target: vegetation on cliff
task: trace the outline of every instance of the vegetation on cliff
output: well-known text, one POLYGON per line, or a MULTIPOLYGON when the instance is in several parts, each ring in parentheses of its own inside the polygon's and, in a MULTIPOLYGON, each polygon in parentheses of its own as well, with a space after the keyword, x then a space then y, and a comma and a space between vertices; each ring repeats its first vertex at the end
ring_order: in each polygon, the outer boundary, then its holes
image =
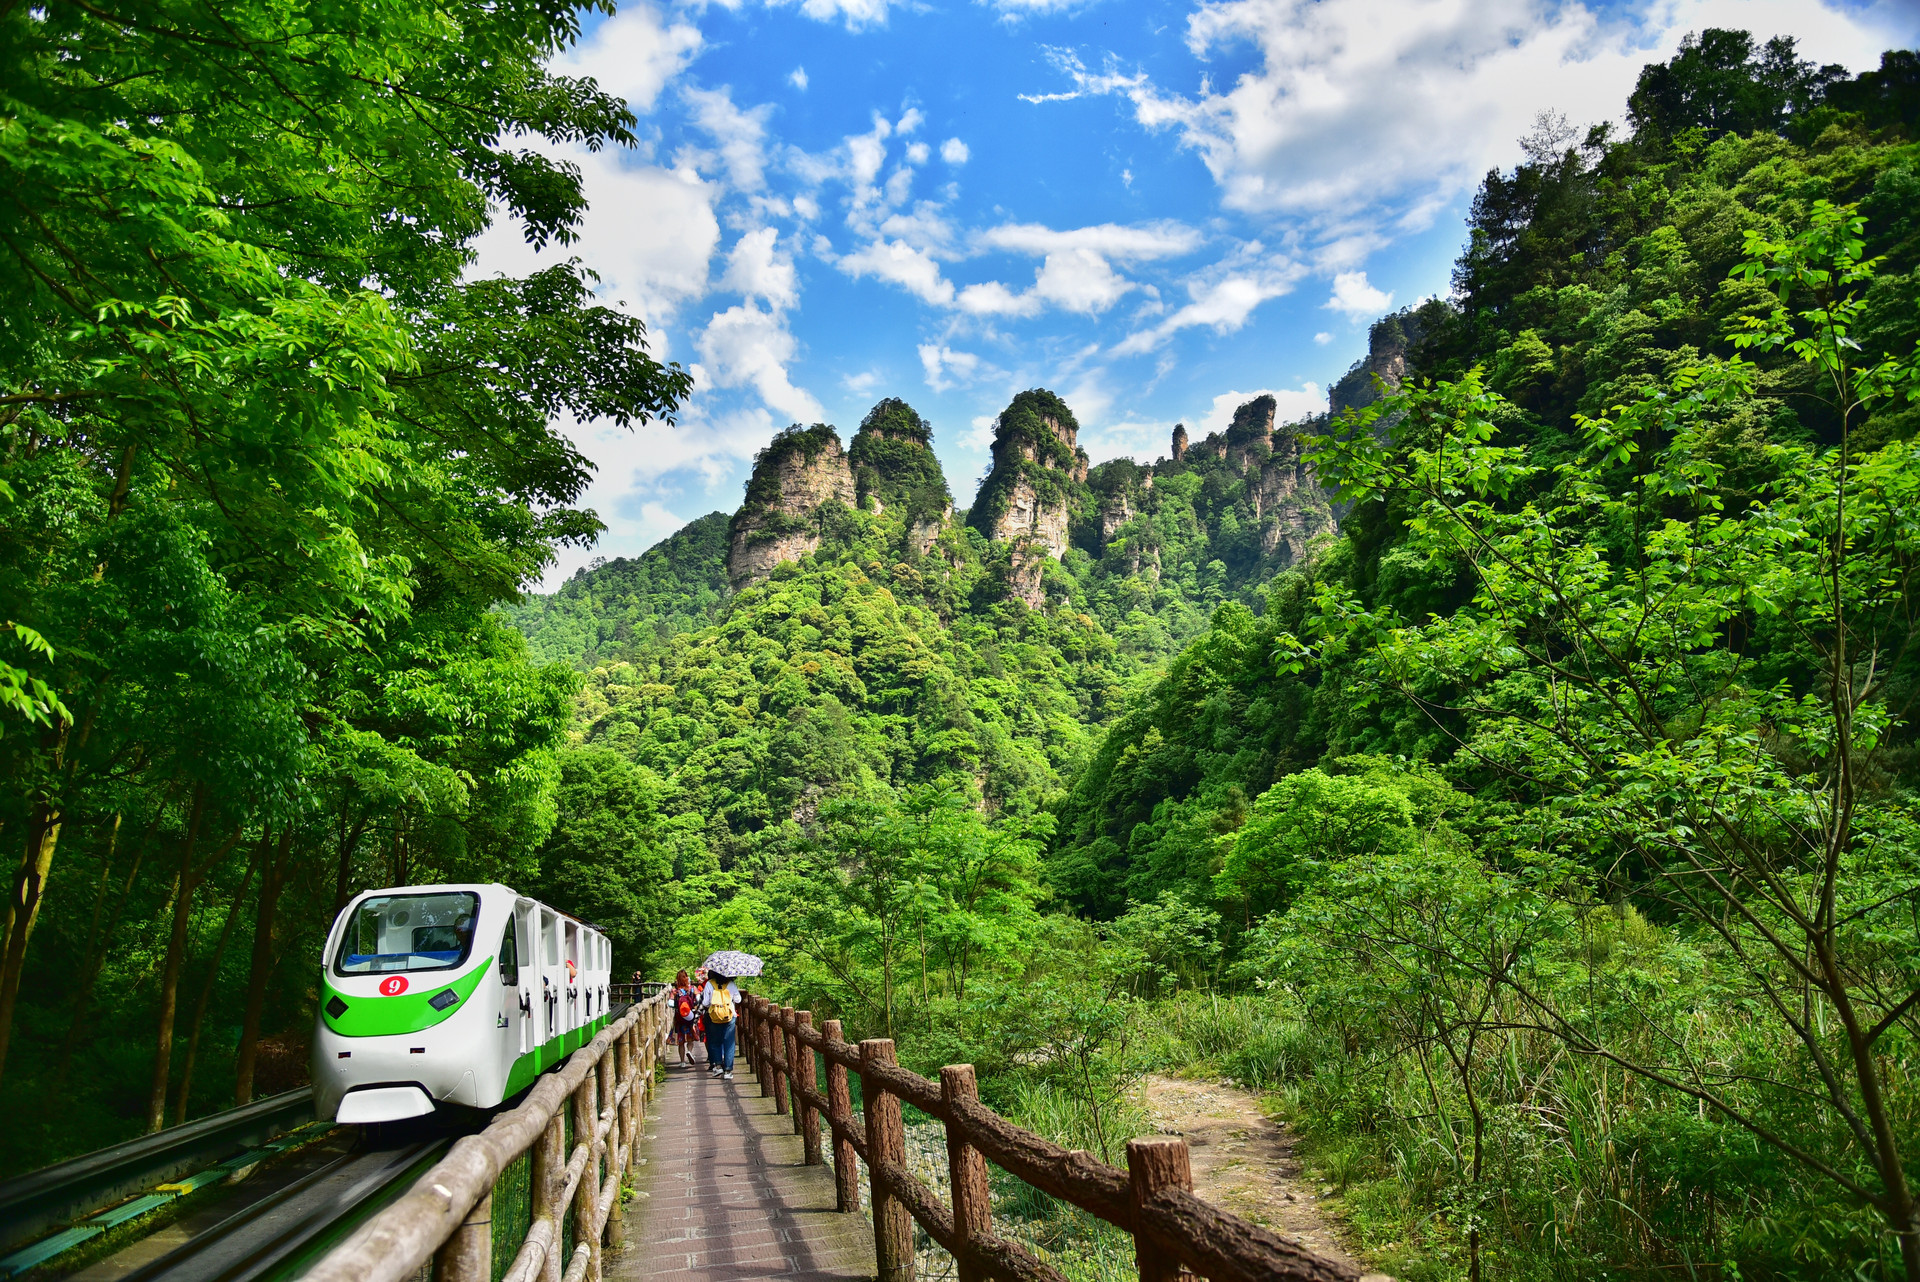
MULTIPOLYGON (((504 878, 608 926, 626 965, 671 969, 721 945, 766 955, 770 989, 898 1044, 915 1068, 971 1060, 995 1108, 1107 1157, 1137 1125, 1139 1073, 1180 1062, 1272 1091, 1362 1249, 1404 1278, 1914 1276, 1920 1257, 1908 1164, 1920 1138, 1915 761, 1910 720, 1920 331, 1920 105, 1910 53, 1852 79, 1735 32, 1708 32, 1642 77, 1624 136, 1542 120, 1515 171, 1489 175, 1474 205, 1454 296, 1386 319, 1330 418, 1280 425, 1260 398, 1178 459, 1087 468, 1068 406, 1036 389, 1001 414, 993 473, 963 524, 912 407, 881 401, 842 457, 833 427, 790 428, 759 459, 740 515, 707 517, 644 556, 588 568, 547 601, 509 604, 511 588, 593 520, 571 509, 585 468, 544 426, 554 406, 635 418, 668 410, 685 382, 645 359, 632 323, 592 307, 577 274, 463 285, 457 249, 501 190, 557 229, 578 211, 563 174, 527 174, 477 140, 431 235, 337 208, 284 215, 242 179, 303 190, 304 153, 263 179, 121 104, 92 117, 100 146, 0 149, 27 192, 115 149, 162 148, 248 210, 196 237, 225 329, 96 316, 81 338, 135 365, 75 364, 45 337, 77 322, 27 272, 10 275, 9 386, 73 391, 5 410, 0 744, 13 785, 0 817, 40 911, 8 926, 21 997, 0 1092, 16 1118, 66 1091, 74 1054, 93 1054, 87 1101, 136 1129, 155 1104, 200 1111, 254 1072, 297 1060, 316 926, 358 885, 442 877, 504 878), (314 326, 312 351, 357 353, 356 378, 330 382, 271 342, 211 365, 166 343, 226 343, 266 323, 314 326), (728 536, 779 518, 808 535, 733 591, 728 536), (1016 567, 1000 523, 1018 496, 1058 521, 1065 547, 1016 567), (272 258, 294 233, 354 263, 350 281, 272 258), (261 260, 277 303, 258 312, 219 280, 261 260), (88 1009, 154 1039, 89 1041, 88 1009), (175 1052, 201 1065, 190 1089, 169 1073, 175 1052)), ((592 91, 543 79, 539 60, 572 31, 510 5, 460 19, 595 137, 627 127, 592 91)), ((1126 1265, 1110 1237, 1041 1198, 995 1208, 1076 1278, 1126 1265)), ((372 32, 463 101, 501 102, 491 69, 449 64, 399 29, 372 32)), ((65 7, 0 15, 60 80, 65 7)), ((367 123, 327 93, 312 60, 284 60, 353 147, 367 123)), ((21 1124, 3 1142, 23 1161, 75 1137, 21 1124)), ((88 268, 143 280, 140 255, 115 251, 88 268)), ((77 243, 125 246, 102 214, 77 243)), ((523 103, 490 128, 548 119, 523 103)))
POLYGON ((727 597, 728 513, 714 512, 694 520, 636 558, 594 559, 549 595, 530 594, 501 608, 505 618, 526 637, 530 654, 540 662, 561 662, 585 668, 664 646, 672 637, 704 627, 720 616, 727 597))

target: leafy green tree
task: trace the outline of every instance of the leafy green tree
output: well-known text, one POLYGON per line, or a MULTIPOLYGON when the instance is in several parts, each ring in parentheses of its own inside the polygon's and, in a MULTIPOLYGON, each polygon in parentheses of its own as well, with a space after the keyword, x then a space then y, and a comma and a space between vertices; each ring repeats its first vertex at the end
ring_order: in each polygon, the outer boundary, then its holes
POLYGON ((1544 891, 1538 881, 1561 876, 1550 864, 1515 876, 1491 869, 1460 843, 1443 837, 1385 844, 1331 861, 1322 878, 1289 911, 1266 918, 1253 941, 1249 959, 1264 981, 1291 991, 1309 1016, 1345 1033, 1347 1042, 1370 1057, 1413 1056, 1452 1166, 1455 1188, 1447 1212, 1467 1239, 1470 1280, 1482 1277, 1481 1239, 1486 1204, 1494 1194, 1484 1184, 1490 1103, 1484 1096, 1485 1063, 1510 1054, 1518 1025, 1511 986, 1543 991, 1558 978, 1560 953, 1574 932, 1574 912, 1544 891))
POLYGON ((1224 854, 1223 866, 1213 879, 1213 892, 1222 903, 1235 906, 1245 924, 1284 906, 1315 879, 1325 866, 1363 852, 1388 855, 1415 848, 1422 828, 1430 828, 1459 803, 1451 787, 1424 765, 1357 758, 1341 763, 1356 773, 1331 775, 1315 767, 1284 777, 1256 800, 1242 827, 1218 840, 1224 854))
MULTIPOLYGON (((0 965, 0 1073, 9 1065, 23 992, 60 992, 27 980, 37 925, 95 953, 130 827, 141 833, 112 918, 138 930, 82 969, 140 990, 121 1017, 155 1028, 148 1122, 158 1124, 173 1069, 180 984, 220 970, 248 919, 239 904, 259 884, 241 1059, 249 1065, 264 1019, 296 1023, 304 996, 272 989, 277 957, 313 944, 310 929, 276 927, 276 896, 293 893, 303 917, 323 922, 361 879, 522 871, 551 823, 571 680, 528 664, 523 646, 487 614, 551 560, 556 543, 592 537, 598 520, 576 507, 591 469, 553 423, 563 414, 626 423, 670 416, 688 376, 647 356, 641 324, 593 300, 591 274, 570 263, 519 281, 469 279, 474 240, 498 208, 519 220, 535 242, 567 241, 584 208, 577 173, 514 140, 531 137, 595 146, 630 140, 631 118, 616 98, 545 68, 578 33, 578 14, 528 2, 469 9, 336 3, 56 3, 0 9, 0 431, 0 700, 0 832, 17 844, 0 965), (63 907, 52 890, 101 887, 63 907)), ((200 1044, 199 1012, 186 1018, 189 1060, 200 1044)), ((218 1007, 203 982, 193 1010, 218 1007)))
POLYGON ((1383 399, 1322 445, 1322 464, 1356 500, 1394 489, 1412 498, 1411 546, 1473 578, 1473 601, 1448 617, 1409 623, 1326 586, 1303 662, 1361 651, 1354 687, 1391 690, 1459 729, 1462 752, 1526 809, 1515 836, 1586 861, 1594 884, 1627 887, 1705 930, 1731 960, 1740 999, 1792 1048, 1772 1073, 1628 1047, 1596 1034, 1549 992, 1502 973, 1543 1029, 1709 1107, 1877 1210, 1900 1243, 1907 1276, 1920 1278, 1920 1213, 1906 1172, 1903 1086, 1889 1051, 1919 1035, 1920 971, 1900 925, 1920 894, 1911 858, 1916 819, 1906 796, 1880 782, 1897 715, 1892 699, 1913 681, 1908 604, 1916 548, 1907 516, 1920 502, 1920 460, 1907 439, 1856 454, 1851 433, 1879 407, 1920 392, 1920 360, 1910 353, 1864 358, 1852 335, 1875 264, 1862 257, 1863 221, 1851 211, 1817 202, 1808 227, 1783 240, 1749 232, 1739 277, 1764 283, 1770 303, 1735 330, 1740 346, 1789 352, 1814 375, 1835 432, 1831 442, 1772 446, 1765 492, 1730 505, 1713 439, 1721 413, 1752 394, 1757 370, 1741 358, 1693 363, 1634 401, 1582 422, 1586 445, 1535 502, 1503 503, 1540 474, 1526 447, 1498 443, 1499 399, 1476 375, 1383 399), (1787 1099, 1818 1112, 1819 1127, 1788 1130, 1773 1120, 1787 1099), (1396 449, 1370 429, 1391 415, 1396 449))
POLYGON ((584 747, 565 750, 560 757, 560 781, 554 799, 558 816, 538 854, 538 872, 518 887, 548 903, 559 904, 602 929, 614 943, 616 973, 637 965, 660 950, 666 925, 666 886, 673 872, 671 853, 660 840, 658 810, 665 789, 658 777, 605 748, 584 747))
POLYGON ((1104 964, 1125 982, 1133 996, 1149 998, 1183 989, 1205 988, 1213 981, 1222 952, 1220 917, 1210 910, 1188 903, 1169 890, 1154 902, 1136 903, 1107 927, 1104 937, 1109 949, 1104 964))

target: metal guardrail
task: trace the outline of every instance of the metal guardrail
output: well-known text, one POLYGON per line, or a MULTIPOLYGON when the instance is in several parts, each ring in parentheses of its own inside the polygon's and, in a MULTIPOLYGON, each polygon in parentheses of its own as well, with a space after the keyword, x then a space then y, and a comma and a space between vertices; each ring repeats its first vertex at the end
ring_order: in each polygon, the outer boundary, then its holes
POLYGON ((32 1239, 46 1229, 235 1156, 314 1119, 312 1089, 308 1087, 280 1094, 53 1165, 0 1183, 0 1253, 32 1239))

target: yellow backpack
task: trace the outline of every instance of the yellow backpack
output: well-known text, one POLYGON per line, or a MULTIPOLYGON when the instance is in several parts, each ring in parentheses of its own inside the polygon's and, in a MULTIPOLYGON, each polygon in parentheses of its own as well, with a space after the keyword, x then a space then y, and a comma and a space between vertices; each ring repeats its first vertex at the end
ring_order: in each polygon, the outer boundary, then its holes
POLYGON ((731 1022, 734 1018, 734 1007, 732 997, 726 985, 716 985, 707 1012, 707 1017, 710 1022, 717 1023, 731 1022))

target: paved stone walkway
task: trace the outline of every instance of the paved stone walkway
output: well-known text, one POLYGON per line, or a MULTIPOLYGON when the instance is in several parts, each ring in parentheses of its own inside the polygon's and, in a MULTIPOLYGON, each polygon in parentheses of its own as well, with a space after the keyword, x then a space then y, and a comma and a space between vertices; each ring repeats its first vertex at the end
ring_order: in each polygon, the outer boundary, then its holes
POLYGON ((672 1068, 646 1123, 638 1181, 640 1195, 627 1205, 629 1246, 605 1262, 608 1282, 704 1282, 721 1279, 803 1279, 812 1282, 875 1277, 871 1223, 865 1213, 836 1213, 831 1166, 805 1167, 802 1146, 787 1116, 777 1114, 742 1059, 731 1084, 709 1078, 702 1063, 690 1069, 672 1068))

